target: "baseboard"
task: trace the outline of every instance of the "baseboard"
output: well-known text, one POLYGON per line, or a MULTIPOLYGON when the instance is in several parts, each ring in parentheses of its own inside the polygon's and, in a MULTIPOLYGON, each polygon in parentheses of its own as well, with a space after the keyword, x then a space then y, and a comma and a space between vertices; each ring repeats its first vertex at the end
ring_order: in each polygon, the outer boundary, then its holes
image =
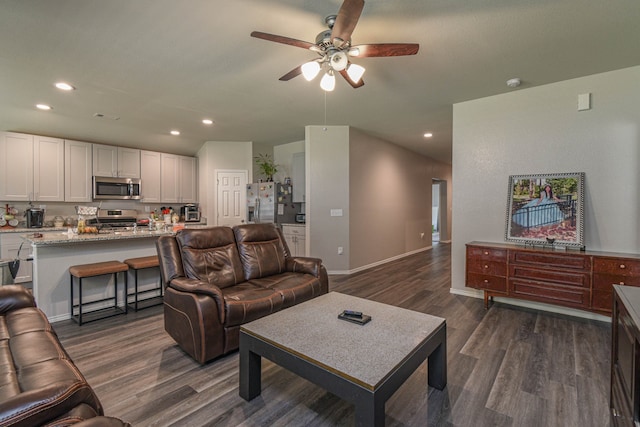
POLYGON ((370 264, 353 269, 349 270, 329 270, 328 273, 330 275, 349 275, 385 264, 391 262, 422 252, 433 249, 431 245, 426 247, 422 248, 402 254, 389 258, 370 264))
MULTIPOLYGON (((510 305, 528 308, 532 309, 588 319, 611 323, 611 318, 610 317, 590 312, 542 303, 534 302, 512 298, 498 297, 494 297, 494 301, 510 305)), ((470 297, 484 299, 484 292, 468 288, 450 288, 450 293, 470 297)))

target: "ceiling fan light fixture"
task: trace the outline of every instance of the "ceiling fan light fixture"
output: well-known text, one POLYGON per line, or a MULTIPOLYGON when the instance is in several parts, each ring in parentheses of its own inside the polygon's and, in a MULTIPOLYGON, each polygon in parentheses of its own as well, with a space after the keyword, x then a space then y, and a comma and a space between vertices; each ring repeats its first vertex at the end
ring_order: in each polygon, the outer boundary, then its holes
POLYGON ((335 77, 332 70, 328 70, 322 78, 320 83, 320 87, 325 91, 333 91, 335 88, 335 77))
POLYGON ((365 71, 365 68, 357 64, 356 64, 351 63, 348 67, 346 71, 350 79, 356 84, 360 82, 365 71))
POLYGON ((355 57, 359 56, 360 52, 360 49, 356 47, 352 47, 347 51, 347 55, 350 56, 355 57))
POLYGON ((310 81, 314 79, 318 74, 319 73, 321 68, 320 64, 316 61, 311 61, 306 63, 301 66, 301 70, 304 78, 308 81, 310 81))
POLYGON ((348 64, 348 59, 346 54, 342 51, 338 51, 330 56, 330 64, 332 69, 336 71, 341 71, 347 68, 348 64))

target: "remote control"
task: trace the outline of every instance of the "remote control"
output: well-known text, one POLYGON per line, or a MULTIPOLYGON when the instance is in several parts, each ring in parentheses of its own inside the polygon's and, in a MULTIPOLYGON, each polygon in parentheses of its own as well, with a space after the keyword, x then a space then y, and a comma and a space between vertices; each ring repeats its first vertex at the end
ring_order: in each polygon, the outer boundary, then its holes
POLYGON ((345 309, 343 313, 345 316, 354 317, 362 317, 363 313, 358 311, 346 310, 345 309))

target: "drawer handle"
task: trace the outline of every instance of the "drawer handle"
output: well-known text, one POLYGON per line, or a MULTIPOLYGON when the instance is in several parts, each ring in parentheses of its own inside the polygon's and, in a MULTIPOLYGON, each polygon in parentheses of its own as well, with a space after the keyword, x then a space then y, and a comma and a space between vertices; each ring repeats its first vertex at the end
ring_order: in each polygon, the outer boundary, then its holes
POLYGON ((489 255, 489 253, 490 252, 486 251, 485 250, 484 255, 489 255))
POLYGON ((484 268, 487 269, 489 268, 488 265, 484 265, 484 268))
POLYGON ((620 269, 624 269, 627 267, 623 264, 620 264, 620 269))
POLYGON ((484 279, 484 283, 488 283, 490 282, 486 279, 484 279))
POLYGON ((625 282, 622 281, 618 284, 621 285, 625 285, 625 282))

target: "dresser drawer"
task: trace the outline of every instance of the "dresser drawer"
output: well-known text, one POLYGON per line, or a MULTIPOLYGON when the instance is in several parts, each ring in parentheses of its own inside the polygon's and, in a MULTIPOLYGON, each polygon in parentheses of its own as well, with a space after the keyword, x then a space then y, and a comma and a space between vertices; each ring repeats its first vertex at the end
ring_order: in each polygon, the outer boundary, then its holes
POLYGON ((557 269, 566 269, 590 272, 591 268, 591 256, 561 254, 557 253, 544 253, 524 251, 510 251, 510 263, 514 264, 536 266, 557 269))
POLYGON ((478 289, 484 290, 488 290, 505 293, 507 292, 507 281, 505 277, 499 277, 488 275, 478 274, 472 273, 468 273, 466 286, 478 289))
POLYGON ((553 304, 559 304, 565 306, 571 306, 581 308, 588 308, 590 304, 590 289, 554 285, 537 282, 533 282, 524 280, 510 279, 509 282, 511 296, 553 304))
POLYGON ((611 314, 613 302, 613 288, 610 287, 610 291, 602 290, 593 290, 592 297, 592 309, 606 312, 611 314))
POLYGON ((501 249, 481 247, 477 247, 467 246, 467 259, 471 258, 475 259, 479 259, 487 261, 499 261, 506 262, 507 258, 507 249, 501 249))
POLYGON ((467 259, 467 270, 471 273, 477 273, 487 275, 506 276, 507 270, 506 262, 499 262, 487 260, 475 259, 467 259))
POLYGON ((640 276, 640 260, 620 258, 606 258, 596 257, 594 260, 594 265, 593 267, 594 273, 605 273, 623 276, 640 276))
POLYGON ((571 271, 553 270, 541 268, 525 267, 518 265, 509 265, 509 277, 516 279, 524 279, 530 281, 548 282, 549 287, 557 285, 580 287, 590 289, 590 277, 589 273, 582 273, 578 271, 571 271))
POLYGON ((620 285, 633 286, 640 287, 640 276, 634 276, 616 275, 610 274, 594 273, 593 278, 593 288, 595 289, 612 291, 612 285, 620 285))

